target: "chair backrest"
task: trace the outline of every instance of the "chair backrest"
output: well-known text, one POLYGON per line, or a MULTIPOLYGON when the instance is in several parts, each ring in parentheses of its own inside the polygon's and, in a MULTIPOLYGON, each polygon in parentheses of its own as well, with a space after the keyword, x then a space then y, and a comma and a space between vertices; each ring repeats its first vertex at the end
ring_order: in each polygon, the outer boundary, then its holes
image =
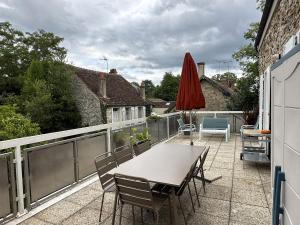
POLYGON ((185 179, 180 186, 180 187, 176 193, 176 195, 181 196, 184 191, 186 187, 189 183, 191 180, 197 164, 197 160, 191 167, 190 170, 187 175, 185 179))
POLYGON ((198 167, 202 168, 206 159, 208 153, 210 148, 210 146, 208 146, 204 152, 202 157, 201 155, 200 157, 200 166, 198 167))
POLYGON ((183 122, 182 118, 181 118, 177 119, 177 121, 178 123, 180 128, 184 128, 185 127, 185 123, 183 122))
POLYGON ((204 117, 202 123, 203 128, 206 129, 227 129, 228 127, 228 120, 225 118, 214 118, 204 117))
POLYGON ((107 174, 106 173, 117 166, 117 164, 113 155, 109 152, 108 152, 106 153, 105 153, 96 157, 95 160, 95 164, 96 168, 99 178, 102 188, 104 189, 114 183, 113 175, 107 174))
POLYGON ((132 150, 130 146, 129 146, 124 149, 113 153, 113 154, 115 158, 115 160, 117 163, 119 165, 133 158, 133 154, 132 150))
POLYGON ((198 167, 196 166, 193 174, 195 175, 199 175, 198 174, 201 168, 203 168, 204 163, 205 161, 210 148, 210 146, 208 146, 203 153, 203 155, 200 155, 199 158, 200 163, 198 167))
POLYGON ((115 174, 114 177, 115 182, 117 190, 117 193, 122 204, 123 203, 141 207, 144 208, 153 209, 153 198, 151 189, 148 180, 142 178, 127 176, 119 174, 115 174))

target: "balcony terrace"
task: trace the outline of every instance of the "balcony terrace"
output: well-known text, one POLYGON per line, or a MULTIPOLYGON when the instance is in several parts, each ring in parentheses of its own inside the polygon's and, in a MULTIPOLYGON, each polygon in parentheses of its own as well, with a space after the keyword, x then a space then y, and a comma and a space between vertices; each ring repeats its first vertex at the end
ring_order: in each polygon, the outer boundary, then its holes
MULTIPOLYGON (((242 145, 240 135, 234 132, 226 143, 223 136, 208 135, 199 140, 198 135, 194 135, 194 144, 201 146, 210 146, 210 150, 204 165, 206 178, 214 178, 221 175, 222 178, 207 185, 205 194, 200 181, 196 182, 200 199, 200 209, 196 201, 195 194, 192 187, 192 193, 195 204, 196 212, 194 213, 187 193, 183 195, 184 209, 188 218, 188 224, 191 225, 256 225, 260 224, 262 225, 271 223, 271 183, 270 166, 266 165, 246 162, 240 160, 240 154, 242 145)), ((98 222, 100 207, 102 190, 97 175, 91 175, 79 183, 59 192, 52 197, 33 206, 28 208, 29 212, 21 217, 11 220, 8 224, 36 225, 69 224, 111 224, 112 211, 114 198, 114 194, 107 193, 105 198, 102 218, 102 222, 98 222)), ((157 125, 157 129, 151 128, 151 123, 148 124, 149 129, 156 143, 163 141, 189 145, 189 137, 184 135, 176 136, 176 123, 170 122, 174 119, 168 118, 166 122, 168 130, 163 136, 153 134, 154 130, 159 131, 160 125, 157 125), (165 136, 174 136, 166 141, 165 136)), ((126 205, 123 210, 123 215, 122 224, 133 224, 131 208, 126 205)), ((168 206, 166 205, 162 210, 160 215, 160 224, 169 224, 168 206)), ((144 224, 153 224, 152 213, 144 211, 144 224)), ((140 210, 136 208, 135 216, 136 224, 141 224, 141 219, 140 210)), ((178 209, 180 221, 180 224, 184 224, 182 215, 178 209)), ((236 127, 231 129, 237 130, 240 124, 233 120, 236 127)), ((34 195, 31 193, 31 201, 34 202, 34 195)), ((119 216, 119 209, 116 215, 119 216)))
MULTIPOLYGON (((207 137, 200 141, 195 141, 194 145, 210 145, 210 150, 205 164, 206 174, 207 178, 222 175, 222 178, 208 185, 205 194, 202 188, 201 182, 197 181, 198 188, 201 189, 200 194, 200 208, 196 206, 196 214, 192 210, 191 205, 187 194, 185 195, 186 203, 184 207, 188 215, 188 224, 199 225, 247 225, 270 224, 271 218, 271 200, 270 167, 258 164, 254 164, 240 161, 239 156, 241 145, 240 137, 237 135, 233 135, 227 144, 223 138, 215 137, 207 137)), ((96 181, 35 215, 21 223, 23 225, 33 225, 37 224, 41 225, 62 224, 78 225, 85 224, 98 224, 98 219, 102 192, 99 181, 96 181)), ((110 193, 104 204, 104 220, 100 224, 111 224, 111 217, 114 195, 110 193)), ((124 208, 122 224, 133 224, 130 207, 124 208)), ((163 210, 160 224, 168 224, 168 210, 166 206, 163 210)), ((189 144, 189 138, 177 137, 169 141, 184 144, 189 144)), ((144 218, 145 224, 152 224, 152 214, 145 212, 144 218)), ((140 213, 136 208, 136 224, 141 224, 140 213)))

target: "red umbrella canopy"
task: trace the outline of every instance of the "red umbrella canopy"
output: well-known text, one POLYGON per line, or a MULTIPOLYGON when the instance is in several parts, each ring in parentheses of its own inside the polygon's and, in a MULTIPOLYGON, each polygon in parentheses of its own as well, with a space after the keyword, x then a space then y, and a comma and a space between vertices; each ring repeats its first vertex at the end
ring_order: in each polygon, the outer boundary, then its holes
POLYGON ((176 102, 176 109, 179 110, 189 110, 196 109, 205 108, 205 99, 203 95, 201 87, 199 78, 198 77, 197 69, 194 61, 190 53, 186 53, 185 56, 182 69, 181 78, 178 91, 176 102))

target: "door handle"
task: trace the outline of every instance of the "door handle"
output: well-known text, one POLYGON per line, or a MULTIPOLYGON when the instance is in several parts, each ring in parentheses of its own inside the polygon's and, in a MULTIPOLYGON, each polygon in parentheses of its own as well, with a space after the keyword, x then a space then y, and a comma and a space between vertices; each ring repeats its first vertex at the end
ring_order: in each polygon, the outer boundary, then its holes
POLYGON ((272 225, 279 225, 279 218, 281 213, 282 215, 284 211, 282 207, 281 206, 281 185, 285 180, 285 173, 283 172, 281 172, 281 166, 276 166, 275 169, 274 183, 273 202, 272 225))

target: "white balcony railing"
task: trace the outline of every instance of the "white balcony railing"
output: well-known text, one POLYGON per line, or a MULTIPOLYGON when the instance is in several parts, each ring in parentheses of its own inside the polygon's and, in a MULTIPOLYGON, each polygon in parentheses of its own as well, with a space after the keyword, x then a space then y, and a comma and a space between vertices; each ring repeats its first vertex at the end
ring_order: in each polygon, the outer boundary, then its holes
MULTIPOLYGON (((14 167, 16 175, 16 187, 17 193, 14 199, 17 201, 17 211, 19 216, 26 212, 25 207, 30 210, 30 205, 34 200, 31 192, 35 189, 29 185, 31 185, 28 173, 30 173, 30 163, 27 161, 33 157, 38 157, 31 153, 37 149, 42 153, 43 151, 45 156, 51 157, 50 150, 53 151, 53 146, 68 146, 69 150, 65 150, 74 153, 75 176, 73 173, 75 179, 73 183, 77 182, 84 176, 76 171, 76 167, 78 171, 78 163, 93 164, 92 159, 88 162, 86 158, 81 159, 82 154, 93 154, 96 152, 88 152, 88 149, 79 149, 83 146, 90 146, 103 145, 104 151, 111 152, 113 147, 114 149, 118 147, 114 141, 113 137, 119 132, 130 132, 128 127, 139 126, 147 126, 152 137, 153 144, 167 139, 177 134, 178 125, 177 124, 177 120, 182 112, 177 112, 175 113, 163 114, 161 119, 158 121, 148 121, 144 118, 137 119, 113 123, 75 129, 26 137, 3 141, 0 142, 0 157, 2 149, 13 149, 14 167), (84 142, 88 139, 93 140, 89 142, 84 142), (101 137, 101 141, 95 137, 101 137), (46 152, 50 152, 47 156, 46 152), (77 162, 81 160, 83 162, 77 162)), ((239 111, 194 111, 194 118, 196 121, 197 127, 203 116, 226 117, 228 118, 234 131, 243 124, 241 117, 242 117, 243 112, 239 111)), ((3 217, 3 215, 0 215, 0 222, 3 217)), ((59 156, 60 152, 55 150, 59 156)), ((87 173, 85 170, 83 174, 87 173)))

